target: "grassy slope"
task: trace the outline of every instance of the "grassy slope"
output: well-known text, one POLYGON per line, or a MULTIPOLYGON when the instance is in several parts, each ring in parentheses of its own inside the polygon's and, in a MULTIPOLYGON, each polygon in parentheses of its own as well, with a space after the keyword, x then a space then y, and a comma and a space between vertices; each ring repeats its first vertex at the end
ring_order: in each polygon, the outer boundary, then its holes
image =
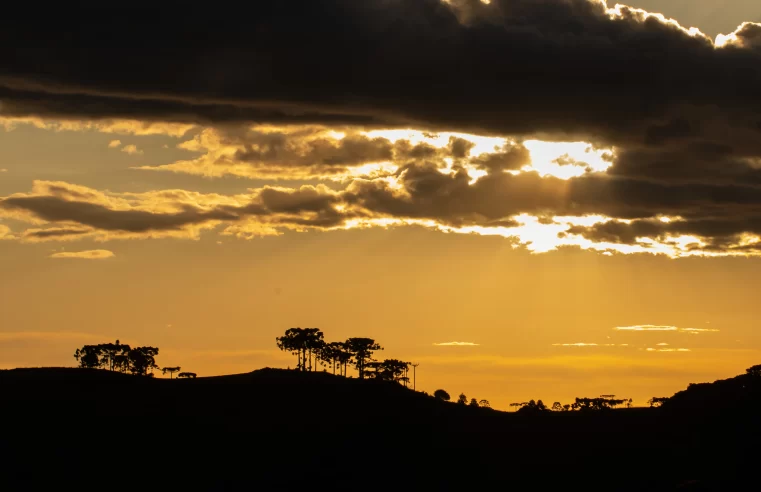
POLYGON ((1 475, 10 485, 49 478, 67 482, 89 474, 152 473, 156 480, 192 488, 246 490, 255 487, 285 489, 322 481, 338 489, 354 488, 437 488, 530 482, 540 489, 584 483, 587 489, 626 490, 670 490, 689 479, 705 480, 738 475, 754 457, 746 452, 758 434, 752 415, 734 422, 725 411, 706 420, 697 413, 682 410, 704 386, 689 388, 662 412, 643 410, 523 416, 444 403, 394 384, 346 379, 325 374, 266 369, 247 374, 190 380, 147 379, 106 372, 71 369, 22 369, 0 372, 0 417, 5 426, 0 441, 0 454, 11 473, 1 475), (36 473, 39 468, 56 471, 52 475, 36 473))

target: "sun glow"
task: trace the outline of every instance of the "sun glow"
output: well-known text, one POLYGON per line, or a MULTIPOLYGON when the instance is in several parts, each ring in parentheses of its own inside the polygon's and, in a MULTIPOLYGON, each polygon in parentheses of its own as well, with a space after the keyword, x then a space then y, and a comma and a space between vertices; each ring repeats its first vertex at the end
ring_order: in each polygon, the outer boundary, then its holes
POLYGON ((583 142, 549 142, 534 140, 524 141, 524 146, 529 149, 531 156, 531 164, 522 170, 527 171, 536 171, 542 176, 552 176, 563 179, 568 179, 581 176, 589 172, 603 172, 612 166, 611 161, 614 154, 613 149, 596 149, 590 144, 583 142))

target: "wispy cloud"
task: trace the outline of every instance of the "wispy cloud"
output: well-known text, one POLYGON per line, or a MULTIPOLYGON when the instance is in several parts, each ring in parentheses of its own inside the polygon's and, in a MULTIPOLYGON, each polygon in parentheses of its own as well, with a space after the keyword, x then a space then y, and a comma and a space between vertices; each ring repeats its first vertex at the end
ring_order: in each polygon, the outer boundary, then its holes
POLYGON ((61 252, 52 254, 49 258, 62 259, 70 258, 85 259, 105 259, 110 258, 115 256, 114 253, 108 250, 86 250, 88 251, 70 252, 61 252))
POLYGON ((647 348, 646 351, 649 352, 691 352, 691 350, 686 348, 647 348))
POLYGON ((614 330, 619 331, 678 331, 678 328, 674 326, 654 325, 632 325, 634 326, 615 327, 614 330))
POLYGON ((669 346, 669 344, 667 343, 659 343, 655 345, 659 346, 669 346))
POLYGON ((8 172, 8 170, 4 168, 0 168, 0 173, 4 173, 8 172))
POLYGON ((628 347, 630 344, 616 344, 608 343, 604 344, 590 343, 556 343, 551 346, 564 347, 628 347))
POLYGON ((119 140, 111 140, 108 145, 109 148, 117 148, 121 146, 122 142, 119 140))
POLYGON ((120 150, 125 153, 132 155, 138 155, 143 154, 143 151, 138 149, 135 144, 129 144, 131 145, 126 145, 122 148, 120 150))
POLYGON ((432 345, 437 346, 460 346, 465 347, 480 346, 480 344, 471 342, 465 342, 453 341, 451 342, 435 343, 432 345))
POLYGON ((718 332, 721 330, 715 329, 691 328, 684 328, 668 325, 635 325, 631 326, 616 327, 613 329, 617 331, 634 332, 675 332, 696 334, 710 332, 718 332))

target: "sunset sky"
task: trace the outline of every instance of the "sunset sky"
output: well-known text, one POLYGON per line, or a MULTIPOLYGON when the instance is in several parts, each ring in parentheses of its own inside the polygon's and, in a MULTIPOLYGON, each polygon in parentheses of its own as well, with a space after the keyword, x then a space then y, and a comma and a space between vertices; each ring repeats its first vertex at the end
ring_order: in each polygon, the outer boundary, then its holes
POLYGON ((0 291, 0 368, 75 365, 74 349, 84 344, 114 341, 160 347, 159 366, 176 365, 204 376, 296 365, 295 357, 278 351, 274 339, 290 327, 320 327, 331 341, 358 335, 377 339, 386 349, 378 356, 419 362, 417 388, 487 399, 497 408, 534 398, 550 403, 611 393, 641 405, 651 396, 668 396, 692 383, 730 377, 761 361, 761 11, 756 0, 630 0, 631 7, 594 0, 316 0, 302 3, 271 0, 246 17, 191 9, 147 18, 142 10, 98 11, 103 21, 6 26, 0 33, 0 291))

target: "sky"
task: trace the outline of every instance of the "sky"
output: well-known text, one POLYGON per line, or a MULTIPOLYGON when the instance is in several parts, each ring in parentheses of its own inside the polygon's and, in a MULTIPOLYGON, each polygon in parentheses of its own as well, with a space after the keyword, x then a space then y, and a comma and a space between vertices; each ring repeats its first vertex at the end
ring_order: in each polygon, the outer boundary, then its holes
POLYGON ((535 398, 549 403, 612 393, 642 406, 651 396, 668 396, 692 383, 731 377, 760 362, 761 214, 761 11, 750 1, 631 1, 632 7, 585 0, 364 0, 316 0, 296 7, 273 1, 257 3, 258 15, 238 18, 212 12, 175 12, 144 19, 140 11, 100 12, 102 22, 14 25, 0 32, 0 124, 0 368, 75 365, 74 350, 84 344, 114 341, 160 347, 159 364, 207 375, 247 372, 262 367, 295 367, 295 357, 278 351, 274 339, 290 327, 320 327, 329 341, 371 336, 385 348, 378 356, 418 362, 416 388, 489 400, 496 409, 535 398))

